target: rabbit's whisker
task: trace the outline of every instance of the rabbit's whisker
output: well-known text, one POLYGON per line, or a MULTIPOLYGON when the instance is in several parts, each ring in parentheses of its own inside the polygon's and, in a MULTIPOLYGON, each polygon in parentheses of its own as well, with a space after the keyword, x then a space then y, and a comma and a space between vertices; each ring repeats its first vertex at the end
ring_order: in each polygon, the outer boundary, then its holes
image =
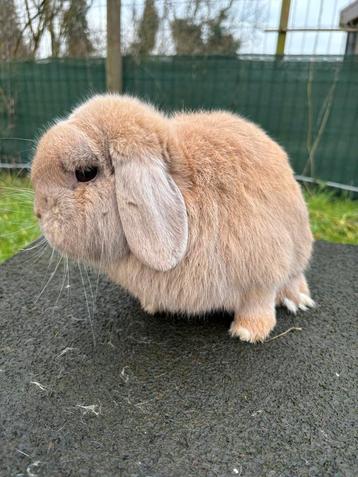
POLYGON ((27 258, 21 263, 27 263, 31 261, 33 264, 37 263, 44 254, 47 249, 47 243, 42 243, 39 248, 35 249, 36 250, 27 256, 27 258))
MULTIPOLYGON (((16 203, 12 202, 11 205, 13 210, 18 210, 21 206, 25 205, 30 208, 33 203, 33 198, 24 196, 16 195, 12 193, 10 194, 6 193, 8 199, 11 199, 11 201, 16 200, 16 203)), ((6 206, 10 205, 9 200, 6 206)))
POLYGON ((95 309, 94 296, 93 289, 89 274, 88 275, 88 270, 86 266, 84 264, 84 268, 86 275, 89 286, 90 293, 92 301, 92 314, 93 318, 95 314, 95 309))
POLYGON ((6 138, 0 138, 0 141, 7 141, 5 140, 14 141, 12 140, 20 141, 31 142, 35 144, 36 142, 36 140, 27 138, 15 137, 10 137, 6 138))
MULTIPOLYGON (((52 314, 51 316, 53 317, 55 310, 61 295, 64 288, 67 276, 66 275, 66 260, 64 260, 63 265, 63 278, 62 283, 53 308, 52 314)), ((64 258, 68 260, 67 257, 64 257, 64 258)))
POLYGON ((29 188, 24 188, 7 186, 3 185, 0 184, 0 190, 4 190, 19 194, 25 194, 33 196, 34 194, 33 190, 29 188))
POLYGON ((31 247, 23 248, 22 251, 26 252, 31 251, 40 247, 46 243, 46 240, 43 236, 39 241, 39 242, 32 246, 31 247))
POLYGON ((55 252, 55 250, 53 247, 52 250, 51 256, 50 256, 48 265, 47 270, 48 271, 52 263, 55 252))
POLYGON ((32 256, 33 262, 31 263, 35 264, 40 261, 40 260, 44 255, 47 250, 47 244, 44 244, 43 248, 38 251, 35 255, 33 258, 32 256))
POLYGON ((95 307, 97 299, 99 283, 100 273, 101 269, 102 271, 103 262, 102 264, 103 254, 103 242, 102 240, 101 247, 101 251, 99 265, 97 273, 96 283, 95 287, 94 298, 94 303, 93 307, 95 307))
POLYGON ((1 239, 2 238, 12 236, 16 234, 16 235, 23 231, 28 230, 29 230, 36 227, 36 225, 29 225, 31 226, 22 227, 21 229, 11 232, 6 233, 4 234, 0 234, 1 239))
POLYGON ((54 270, 51 274, 45 285, 40 293, 36 299, 34 303, 36 304, 46 289, 47 287, 54 277, 61 262, 63 258, 64 257, 60 256, 59 260, 54 270))
POLYGON ((25 226, 30 225, 36 226, 37 225, 35 222, 35 224, 29 221, 28 219, 24 220, 7 220, 7 216, 6 218, 1 218, 2 221, 3 219, 7 221, 7 224, 16 225, 21 225, 25 226))
POLYGON ((91 313, 88 300, 87 293, 80 264, 81 263, 77 263, 80 274, 81 279, 83 286, 85 300, 88 314, 89 321, 91 329, 93 341, 94 348, 96 345, 96 339, 94 331, 93 323, 91 315, 91 313))
POLYGON ((68 299, 69 301, 71 291, 70 288, 71 288, 70 281, 70 272, 69 261, 68 257, 66 257, 66 261, 67 279, 67 284, 66 286, 68 299))
POLYGON ((22 264, 25 264, 30 263, 33 265, 35 265, 42 257, 45 253, 47 249, 47 244, 42 244, 42 247, 36 250, 33 254, 29 254, 26 259, 22 260, 22 264))

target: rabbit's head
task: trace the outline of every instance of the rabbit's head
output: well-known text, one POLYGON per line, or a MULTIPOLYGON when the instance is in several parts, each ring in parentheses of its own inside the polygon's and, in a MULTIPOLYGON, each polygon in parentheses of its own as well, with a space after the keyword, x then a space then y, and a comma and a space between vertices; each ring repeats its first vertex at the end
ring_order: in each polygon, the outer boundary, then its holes
POLYGON ((99 96, 80 107, 66 120, 59 122, 45 133, 38 145, 32 167, 32 180, 35 193, 35 211, 44 234, 52 246, 67 256, 102 267, 113 266, 130 252, 144 264, 156 270, 165 271, 175 267, 185 255, 188 237, 188 227, 185 203, 181 192, 170 173, 170 156, 167 146, 169 134, 169 121, 154 109, 132 98, 115 96, 99 96))

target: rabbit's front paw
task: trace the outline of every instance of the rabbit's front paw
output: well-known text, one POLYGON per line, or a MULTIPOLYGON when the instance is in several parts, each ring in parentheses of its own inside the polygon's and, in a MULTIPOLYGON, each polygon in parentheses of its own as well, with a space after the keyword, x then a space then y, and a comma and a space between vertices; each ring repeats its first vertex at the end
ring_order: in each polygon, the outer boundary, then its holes
POLYGON ((231 325, 229 331, 231 337, 239 337, 241 341, 253 343, 263 342, 267 338, 274 327, 276 322, 275 315, 270 313, 271 314, 266 314, 254 316, 244 316, 236 314, 234 320, 231 325))

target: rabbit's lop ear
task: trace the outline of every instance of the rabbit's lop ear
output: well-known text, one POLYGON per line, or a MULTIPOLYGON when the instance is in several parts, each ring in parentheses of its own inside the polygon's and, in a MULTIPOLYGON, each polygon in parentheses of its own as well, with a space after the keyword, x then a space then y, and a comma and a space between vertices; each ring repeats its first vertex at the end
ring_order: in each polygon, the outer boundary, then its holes
POLYGON ((129 247, 132 252, 141 262, 158 271, 166 271, 175 267, 185 255, 188 238, 188 225, 186 209, 183 197, 178 187, 166 169, 165 165, 161 160, 152 158, 141 160, 117 160, 115 166, 116 192, 120 218, 129 247))

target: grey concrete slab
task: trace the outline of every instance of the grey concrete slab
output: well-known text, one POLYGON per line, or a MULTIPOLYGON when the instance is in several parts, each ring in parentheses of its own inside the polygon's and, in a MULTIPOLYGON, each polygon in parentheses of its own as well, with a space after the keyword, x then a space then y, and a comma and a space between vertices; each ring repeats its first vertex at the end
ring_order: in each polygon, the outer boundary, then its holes
POLYGON ((229 338, 227 330, 232 316, 222 314, 188 319, 161 314, 153 317, 146 315, 135 300, 103 277, 96 283, 96 273, 89 273, 92 289, 83 270, 84 289, 77 265, 70 266, 70 288, 66 288, 62 264, 41 297, 35 301, 57 262, 48 267, 48 253, 37 259, 35 250, 21 253, 0 267, 1 397, 1 425, 0 476, 7 476, 244 476, 358 476, 354 423, 356 333, 358 278, 358 247, 317 243, 311 269, 307 275, 318 306, 314 311, 291 316, 280 309, 275 336, 293 326, 303 328, 254 347, 229 338))

